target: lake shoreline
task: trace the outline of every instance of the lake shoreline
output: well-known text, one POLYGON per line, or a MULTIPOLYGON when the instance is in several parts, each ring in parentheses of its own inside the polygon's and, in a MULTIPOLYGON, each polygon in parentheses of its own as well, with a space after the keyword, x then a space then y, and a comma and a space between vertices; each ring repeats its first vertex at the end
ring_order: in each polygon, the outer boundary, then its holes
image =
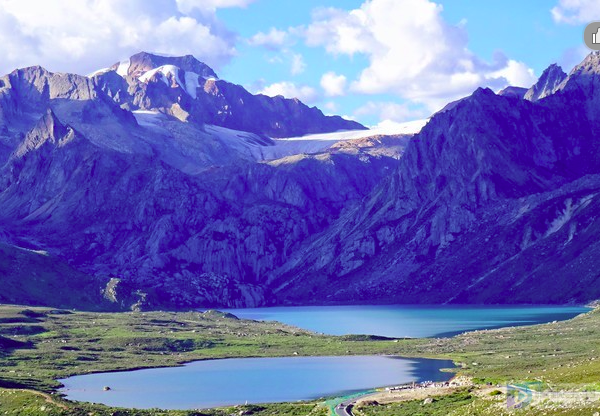
POLYGON ((448 382, 454 378, 456 366, 451 360, 404 357, 396 355, 352 355, 348 356, 329 356, 237 358, 194 361, 185 365, 181 371, 172 367, 119 372, 113 377, 97 377, 107 373, 86 374, 58 381, 68 385, 59 391, 68 400, 139 409, 159 408, 169 410, 208 409, 218 407, 228 407, 244 404, 244 399, 227 398, 230 391, 243 396, 248 404, 258 405, 301 401, 306 402, 351 394, 373 388, 382 389, 386 387, 433 381, 441 383, 448 382), (254 372, 260 373, 260 378, 271 381, 248 386, 243 377, 254 379, 254 372), (279 367, 284 364, 286 385, 271 380, 271 376, 282 377, 279 367), (320 374, 338 374, 339 381, 322 381, 320 374), (159 383, 169 386, 169 393, 153 393, 159 383), (309 375, 313 383, 297 383, 292 380, 309 375), (178 397, 177 404, 168 404, 171 396, 178 397), (102 391, 103 386, 111 387, 109 392, 102 391), (197 402, 210 401, 198 407, 197 402), (345 376, 338 372, 343 369, 347 372, 345 376), (192 402, 180 402, 184 397, 192 402), (163 397, 159 402, 156 395, 163 397), (234 369, 236 376, 232 378, 234 369))
POLYGON ((249 319, 259 321, 274 321, 322 334, 338 336, 351 335, 372 335, 398 339, 448 338, 466 332, 482 330, 533 325, 541 323, 567 320, 592 309, 580 306, 532 305, 515 306, 511 305, 492 306, 488 305, 411 305, 393 304, 391 305, 353 305, 280 307, 225 309, 223 311, 243 319, 249 319))
MULTIPOLYGON (((242 355, 244 356, 221 357, 210 357, 195 359, 183 360, 169 365, 147 366, 139 366, 122 369, 109 369, 105 370, 81 373, 74 373, 60 379, 56 379, 56 381, 71 377, 85 375, 136 371, 150 369, 182 367, 192 363, 213 360, 237 359, 248 358, 265 358, 264 356, 258 355, 242 355)), ((458 335, 468 332, 472 332, 531 326, 540 324, 524 324, 520 325, 515 325, 491 327, 466 331, 453 332, 449 335, 444 334, 440 334, 429 337, 382 337, 381 341, 388 341, 392 342, 408 340, 423 339, 433 339, 452 338, 458 335)), ((491 305, 414 305, 392 304, 388 305, 372 304, 358 305, 349 304, 340 306, 356 307, 365 306, 386 306, 413 307, 417 310, 428 307, 440 308, 441 309, 447 307, 454 309, 467 308, 473 306, 486 307, 491 305)), ((251 321, 255 320, 244 318, 240 318, 235 314, 233 309, 208 309, 204 310, 192 310, 186 312, 214 312, 218 315, 224 313, 232 313, 236 319, 251 321)), ((443 360, 443 358, 438 358, 424 354, 410 354, 397 357, 411 359, 432 359, 443 360)), ((308 355, 304 357, 324 357, 357 356, 353 354, 346 354, 342 355, 308 355)), ((241 311, 252 309, 268 310, 274 308, 283 308, 283 306, 237 309, 241 311)), ((343 335, 321 334, 339 337, 350 336, 368 336, 374 334, 353 334, 343 335)), ((272 321, 274 322, 310 332, 314 332, 305 328, 301 328, 279 321, 272 321)), ((519 307, 530 307, 533 309, 537 308, 537 305, 524 304, 519 307)), ((287 357, 292 358, 297 356, 291 355, 289 356, 273 356, 273 358, 280 358, 287 357)), ((499 305, 508 309, 512 309, 514 305, 499 305)), ((558 305, 547 304, 539 306, 554 307, 558 305)), ((371 356, 393 356, 384 354, 375 354, 371 356)), ((594 309, 586 306, 578 306, 584 308, 588 308, 588 312, 594 309)), ((562 305, 566 307, 574 307, 574 305, 562 305)), ((146 313, 144 312, 126 312, 129 313, 146 313)), ((56 389, 56 393, 63 385, 56 389)), ((318 305, 321 306, 330 306, 328 305, 318 305)), ((315 332, 315 335, 320 334, 315 332)))

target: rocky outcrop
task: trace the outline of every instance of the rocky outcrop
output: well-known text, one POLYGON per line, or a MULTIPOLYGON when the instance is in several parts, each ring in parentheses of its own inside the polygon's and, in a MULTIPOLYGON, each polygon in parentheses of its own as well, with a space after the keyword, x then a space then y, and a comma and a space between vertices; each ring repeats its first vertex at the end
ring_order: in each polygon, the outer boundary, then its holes
POLYGON ((35 151, 48 143, 50 146, 62 147, 74 139, 75 133, 73 129, 62 124, 57 118, 53 111, 49 108, 46 113, 32 130, 28 132, 24 140, 18 146, 13 155, 14 158, 21 158, 31 151, 35 151))
POLYGON ((568 75, 564 72, 561 67, 556 64, 551 64, 542 74, 536 83, 525 93, 524 98, 530 101, 536 101, 551 95, 556 92, 561 84, 568 75))
POLYGON ((498 92, 498 95, 503 96, 508 96, 518 98, 524 98, 528 91, 528 89, 526 88, 519 87, 509 86, 498 92))
POLYGON ((207 65, 199 61, 193 55, 187 55, 179 57, 157 55, 143 52, 134 55, 127 61, 114 64, 110 69, 123 75, 131 77, 136 79, 151 70, 168 65, 174 66, 185 72, 189 72, 197 74, 202 77, 207 78, 217 78, 216 73, 207 65))
POLYGON ((413 134, 401 134, 397 135, 379 135, 371 136, 361 139, 357 139, 337 142, 327 150, 332 153, 338 152, 360 156, 364 154, 382 156, 382 155, 399 159, 401 158, 413 134))

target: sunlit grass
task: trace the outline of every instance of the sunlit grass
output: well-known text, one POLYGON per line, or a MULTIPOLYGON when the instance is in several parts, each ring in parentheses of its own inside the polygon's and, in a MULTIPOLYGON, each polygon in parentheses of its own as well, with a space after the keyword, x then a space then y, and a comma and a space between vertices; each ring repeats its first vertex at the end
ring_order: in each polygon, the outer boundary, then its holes
MULTIPOLYGON (((329 411, 318 403, 278 404, 220 409, 202 412, 117 411, 98 405, 64 402, 52 395, 57 404, 67 405, 68 411, 56 406, 32 392, 12 390, 8 388, 32 389, 41 392, 52 393, 59 386, 55 379, 92 372, 175 365, 200 359, 239 357, 316 356, 339 355, 372 355, 379 354, 452 359, 459 365, 459 374, 471 376, 481 385, 540 380, 555 389, 584 390, 597 390, 600 386, 600 312, 594 311, 568 321, 533 326, 471 332, 453 338, 402 340, 373 340, 366 337, 338 337, 322 335, 277 323, 240 320, 218 313, 187 312, 105 313, 79 312, 57 313, 49 309, 0 306, 0 334, 15 347, 0 349, 0 414, 145 415, 167 414, 172 415, 204 414, 217 416, 234 414, 279 415, 325 415, 329 411)), ((503 397, 451 396, 437 399, 428 408, 419 402, 365 407, 363 415, 411 414, 436 415, 443 409, 452 415, 506 415, 503 397)), ((540 415, 592 415, 585 406, 575 409, 565 409, 549 406, 540 415)), ((518 414, 529 415, 537 414, 534 409, 525 409, 518 414)))

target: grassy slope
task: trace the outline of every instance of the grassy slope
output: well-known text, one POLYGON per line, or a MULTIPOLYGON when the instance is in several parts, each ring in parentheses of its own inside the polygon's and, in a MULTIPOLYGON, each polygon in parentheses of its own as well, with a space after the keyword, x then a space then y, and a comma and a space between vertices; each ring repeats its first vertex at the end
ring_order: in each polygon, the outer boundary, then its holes
POLYGON ((462 374, 469 375, 484 381, 497 382, 539 380, 554 385, 585 384, 596 385, 600 380, 600 308, 567 321, 531 326, 472 332, 463 334, 453 338, 430 341, 423 351, 432 356, 446 356, 463 365, 462 374))
MULTIPOLYGON (((541 380, 562 388, 597 388, 600 375, 600 311, 595 311, 568 321, 536 326, 474 332, 447 339, 389 340, 379 341, 319 335, 277 323, 265 323, 233 319, 218 313, 178 313, 160 312, 138 313, 107 313, 73 312, 57 314, 48 309, 38 308, 24 312, 22 307, 0 306, 0 336, 20 343, 1 350, 0 361, 0 393, 0 414, 49 414, 53 412, 65 414, 110 414, 116 412, 101 406, 65 402, 56 396, 42 397, 31 392, 8 390, 15 387, 50 393, 58 386, 54 378, 90 372, 143 367, 173 365, 190 360, 225 357, 308 355, 385 354, 428 357, 451 358, 462 365, 460 372, 486 382, 541 380), (58 404, 67 404, 68 411, 48 402, 48 397, 53 397, 58 404), (16 411, 22 405, 29 410, 16 411)), ((314 402, 241 407, 234 409, 236 413, 267 415, 325 414, 325 409, 314 402)), ((502 414, 503 397, 479 397, 472 400, 452 401, 453 414, 502 414)), ((402 414, 420 403, 375 407, 372 414, 402 414)), ((122 411, 116 414, 139 415, 163 414, 155 411, 122 411)), ((204 412, 215 415, 231 414, 232 408, 204 412)), ((587 414, 587 409, 576 409, 581 413, 558 413, 550 408, 545 414, 587 414)), ((443 402, 422 410, 427 413, 428 409, 444 408, 443 402)), ((195 413, 170 411, 169 415, 195 413)))
POLYGON ((49 305, 54 307, 87 309, 92 310, 102 309, 117 310, 117 306, 109 303, 102 297, 100 290, 106 283, 76 270, 55 258, 44 253, 29 250, 4 243, 0 243, 0 279, 2 286, 0 293, 0 303, 15 303, 31 305, 49 305))

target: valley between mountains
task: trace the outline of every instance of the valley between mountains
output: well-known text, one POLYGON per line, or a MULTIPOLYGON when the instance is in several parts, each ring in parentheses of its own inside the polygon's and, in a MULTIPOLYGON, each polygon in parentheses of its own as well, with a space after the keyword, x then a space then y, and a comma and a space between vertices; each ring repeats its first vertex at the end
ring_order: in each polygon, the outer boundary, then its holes
POLYGON ((52 73, 40 67, 21 68, 0 78, 0 273, 3 283, 0 302, 93 310, 186 309, 200 307, 246 307, 278 304, 345 303, 583 303, 600 298, 599 272, 600 112, 600 55, 591 54, 568 74, 553 64, 530 89, 509 88, 498 93, 482 88, 431 116, 426 122, 393 132, 370 131, 358 123, 325 114, 294 99, 251 94, 239 85, 220 79, 213 70, 192 56, 166 57, 143 52, 88 76, 52 73))

